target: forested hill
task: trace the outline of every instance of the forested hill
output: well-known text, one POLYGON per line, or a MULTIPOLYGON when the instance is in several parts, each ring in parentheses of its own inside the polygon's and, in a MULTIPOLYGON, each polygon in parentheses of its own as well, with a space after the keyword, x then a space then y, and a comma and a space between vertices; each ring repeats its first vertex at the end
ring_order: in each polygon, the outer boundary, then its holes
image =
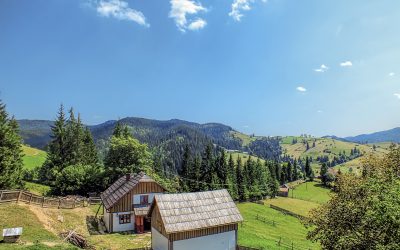
MULTIPOLYGON (((161 159, 163 165, 168 165, 168 168, 179 168, 179 166, 185 145, 189 145, 192 151, 196 154, 200 154, 208 143, 212 143, 228 150, 237 150, 247 152, 265 159, 278 159, 282 153, 278 138, 270 137, 258 137, 245 135, 224 124, 212 123, 201 124, 175 119, 163 121, 150 119, 132 117, 128 117, 120 120, 121 123, 129 126, 134 137, 138 139, 140 142, 148 144, 156 156, 157 160, 161 159)), ((26 144, 42 149, 46 146, 50 139, 50 127, 53 123, 52 121, 36 120, 19 120, 21 134, 26 144)), ((112 120, 98 125, 89 126, 100 152, 106 150, 108 140, 117 122, 112 120)))
POLYGON ((399 127, 392 129, 373 133, 369 134, 364 134, 351 137, 345 137, 344 139, 348 141, 360 143, 372 143, 389 142, 400 143, 400 127, 399 127))

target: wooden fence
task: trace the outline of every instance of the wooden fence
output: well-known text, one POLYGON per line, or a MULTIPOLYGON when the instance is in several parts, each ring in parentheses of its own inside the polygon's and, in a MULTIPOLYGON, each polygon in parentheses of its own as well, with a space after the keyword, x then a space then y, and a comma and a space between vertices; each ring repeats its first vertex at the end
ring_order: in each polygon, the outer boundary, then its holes
POLYGON ((303 216, 292 212, 290 211, 277 206, 270 204, 270 206, 271 208, 279 211, 283 213, 297 218, 303 220, 307 218, 303 216))
POLYGON ((101 204, 101 199, 97 197, 88 198, 76 196, 58 197, 59 198, 46 197, 34 194, 27 191, 21 190, 0 190, 0 204, 2 203, 17 202, 15 203, 22 202, 28 204, 37 205, 43 207, 50 207, 62 209, 71 209, 79 207, 85 207, 92 204, 101 204))

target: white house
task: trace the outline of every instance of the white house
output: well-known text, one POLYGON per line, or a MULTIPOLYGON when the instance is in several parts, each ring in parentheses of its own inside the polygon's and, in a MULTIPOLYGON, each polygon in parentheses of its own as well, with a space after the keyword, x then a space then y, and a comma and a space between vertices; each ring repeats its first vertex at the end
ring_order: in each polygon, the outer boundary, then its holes
POLYGON ((149 212, 152 218, 151 226, 152 238, 152 249, 155 250, 224 250, 236 250, 237 246, 237 235, 238 225, 243 219, 238 209, 226 189, 220 190, 194 193, 166 194, 156 195, 149 212))
POLYGON ((165 192, 164 188, 148 176, 142 172, 138 174, 128 174, 120 178, 101 194, 102 203, 104 207, 104 214, 103 219, 108 232, 135 231, 138 233, 142 233, 147 230, 150 230, 151 218, 147 215, 151 204, 156 194, 160 194, 165 192))

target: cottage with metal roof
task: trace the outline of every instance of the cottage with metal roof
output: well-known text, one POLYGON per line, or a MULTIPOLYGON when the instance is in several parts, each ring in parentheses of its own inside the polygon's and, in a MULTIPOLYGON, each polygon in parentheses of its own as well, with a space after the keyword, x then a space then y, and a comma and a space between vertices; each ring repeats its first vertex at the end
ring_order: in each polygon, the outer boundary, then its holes
POLYGON ((120 178, 101 194, 102 203, 104 207, 104 214, 103 219, 108 232, 135 231, 138 233, 142 233, 146 230, 150 230, 151 218, 147 215, 151 204, 156 194, 164 193, 166 191, 164 188, 143 172, 136 174, 128 174, 120 178))
POLYGON ((237 246, 237 235, 238 225, 243 219, 239 211, 226 189, 220 190, 192 193, 166 194, 156 195, 149 211, 152 218, 151 224, 152 240, 152 250, 202 250, 206 249, 213 250, 235 250, 237 246))

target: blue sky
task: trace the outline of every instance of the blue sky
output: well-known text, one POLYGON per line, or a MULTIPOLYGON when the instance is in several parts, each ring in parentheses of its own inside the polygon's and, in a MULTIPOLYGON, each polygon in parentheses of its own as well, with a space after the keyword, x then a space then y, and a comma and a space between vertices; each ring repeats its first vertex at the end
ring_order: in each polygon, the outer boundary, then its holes
POLYGON ((221 0, 164 0, 100 1, 46 0, 27 1, 2 0, 0 6, 0 98, 8 105, 8 111, 19 119, 54 119, 59 105, 72 106, 81 113, 84 121, 89 124, 96 124, 107 120, 133 116, 160 119, 178 118, 202 123, 219 122, 227 124, 242 132, 264 135, 296 135, 304 133, 320 136, 330 134, 345 136, 392 128, 400 125, 399 109, 400 105, 400 1, 357 1, 221 0))

